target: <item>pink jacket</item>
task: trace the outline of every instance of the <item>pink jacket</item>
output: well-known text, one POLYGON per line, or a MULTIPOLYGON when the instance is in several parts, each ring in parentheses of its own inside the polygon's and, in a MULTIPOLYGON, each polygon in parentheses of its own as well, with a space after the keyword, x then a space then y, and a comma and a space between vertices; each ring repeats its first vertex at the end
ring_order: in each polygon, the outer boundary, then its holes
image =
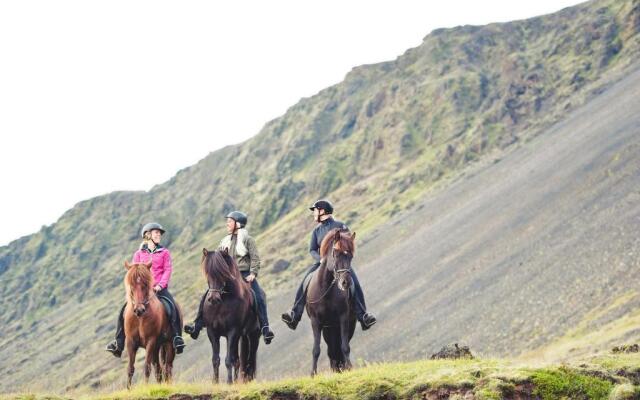
POLYGON ((152 253, 151 253, 146 249, 140 249, 134 253, 132 263, 147 263, 151 258, 152 262, 151 271, 155 284, 159 284, 163 288, 168 288, 168 284, 172 273, 172 265, 171 256, 169 250, 165 248, 161 248, 152 253))

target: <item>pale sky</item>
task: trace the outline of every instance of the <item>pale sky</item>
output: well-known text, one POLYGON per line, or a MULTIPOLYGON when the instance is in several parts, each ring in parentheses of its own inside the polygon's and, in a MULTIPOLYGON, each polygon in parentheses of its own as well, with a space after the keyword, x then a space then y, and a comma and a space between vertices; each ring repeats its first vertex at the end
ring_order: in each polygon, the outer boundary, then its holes
POLYGON ((479 25, 525 18, 550 13, 580 2, 570 0, 396 1, 301 1, 190 1, 184 2, 116 0, 104 1, 49 1, 9 0, 0 2, 0 175, 3 188, 0 198, 0 246, 53 223, 77 202, 116 190, 147 190, 227 144, 239 143, 258 133, 264 123, 281 115, 296 102, 342 80, 354 66, 392 60, 420 42, 432 29, 469 24, 479 25))

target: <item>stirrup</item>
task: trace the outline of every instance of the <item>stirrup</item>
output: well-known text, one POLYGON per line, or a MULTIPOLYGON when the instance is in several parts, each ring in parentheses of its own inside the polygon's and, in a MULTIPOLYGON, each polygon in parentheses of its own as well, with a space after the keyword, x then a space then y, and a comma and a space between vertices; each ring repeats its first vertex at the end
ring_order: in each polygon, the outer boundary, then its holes
POLYGON ((374 315, 369 313, 365 313, 360 321, 363 332, 364 331, 376 324, 377 320, 374 315))
POLYGON ((177 354, 181 354, 182 353, 185 346, 185 344, 183 338, 180 336, 175 336, 173 339, 173 346, 176 351, 177 354))
POLYGON ((291 311, 290 312, 281 314, 281 318, 282 320, 290 329, 295 330, 299 321, 295 319, 294 313, 295 312, 291 311))
POLYGON ((197 322, 195 322, 191 324, 186 324, 184 327, 184 331, 191 336, 192 339, 196 340, 199 336, 199 334, 202 328, 197 322))
POLYGON ((268 325, 262 327, 261 331, 265 344, 269 345, 275 336, 275 334, 270 329, 268 325))
POLYGON ((112 353, 115 357, 120 358, 122 354, 122 349, 119 348, 116 341, 113 341, 106 346, 105 351, 112 353))

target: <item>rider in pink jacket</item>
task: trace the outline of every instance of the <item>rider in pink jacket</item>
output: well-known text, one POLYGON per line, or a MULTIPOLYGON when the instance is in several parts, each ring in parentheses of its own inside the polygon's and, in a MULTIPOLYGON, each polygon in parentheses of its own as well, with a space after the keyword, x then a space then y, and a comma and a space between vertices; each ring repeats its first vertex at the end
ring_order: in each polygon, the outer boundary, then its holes
MULTIPOLYGON (((183 338, 181 336, 182 326, 182 322, 174 300, 168 290, 168 286, 172 271, 172 264, 170 251, 159 244, 160 238, 165 231, 163 227, 157 223, 148 223, 143 228, 141 234, 144 240, 141 248, 134 253, 132 262, 135 264, 151 262, 151 271, 154 282, 153 290, 158 297, 163 297, 169 300, 173 309, 171 313, 171 324, 174 332, 173 345, 179 355, 185 346, 183 338)), ((116 335, 116 339, 107 346, 106 350, 110 352, 116 357, 120 357, 124 348, 125 337, 124 328, 124 311, 126 306, 126 302, 120 312, 118 320, 116 335)))
POLYGON ((162 289, 167 289, 172 271, 172 265, 171 256, 169 250, 159 245, 158 245, 154 251, 150 252, 148 248, 143 247, 135 252, 132 261, 134 263, 147 263, 150 259, 152 262, 151 271, 155 284, 160 285, 162 289))

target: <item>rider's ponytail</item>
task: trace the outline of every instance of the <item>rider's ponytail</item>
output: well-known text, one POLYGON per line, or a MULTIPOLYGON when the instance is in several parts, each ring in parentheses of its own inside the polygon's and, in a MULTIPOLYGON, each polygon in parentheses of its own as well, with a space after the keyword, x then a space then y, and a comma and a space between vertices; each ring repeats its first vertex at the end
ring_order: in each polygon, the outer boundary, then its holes
POLYGON ((141 249, 146 245, 148 246, 151 241, 152 243, 151 237, 151 233, 152 232, 148 231, 144 233, 143 240, 140 245, 140 249, 141 249))

